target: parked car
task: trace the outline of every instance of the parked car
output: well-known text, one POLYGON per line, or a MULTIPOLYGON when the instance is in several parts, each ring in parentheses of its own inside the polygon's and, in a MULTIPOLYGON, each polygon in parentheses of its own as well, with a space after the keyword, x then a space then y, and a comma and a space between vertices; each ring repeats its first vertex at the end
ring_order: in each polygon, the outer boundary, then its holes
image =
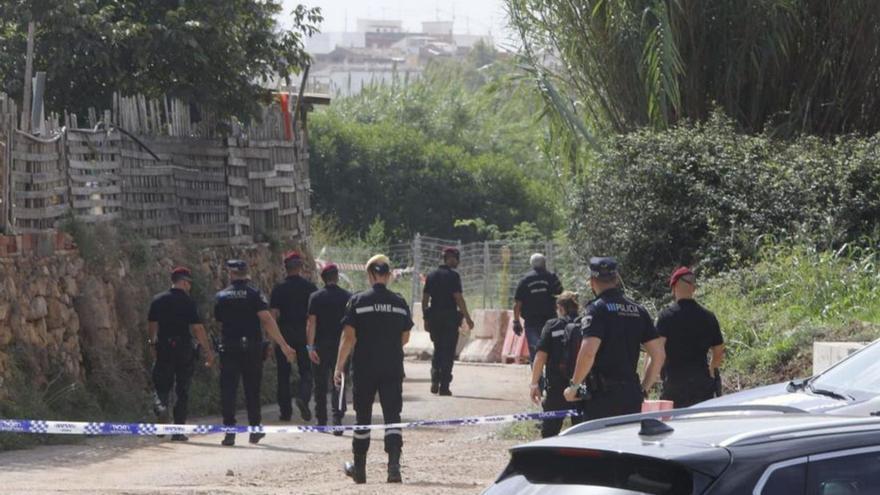
POLYGON ((697 407, 736 405, 775 405, 795 407, 810 412, 830 412, 847 415, 868 415, 880 412, 880 339, 847 357, 828 369, 810 378, 794 380, 789 382, 766 386, 727 395, 698 404, 697 407))
POLYGON ((695 408, 633 415, 593 421, 570 428, 559 436, 515 447, 508 465, 495 483, 483 495, 688 495, 692 494, 825 495, 880 494, 880 417, 849 417, 827 414, 808 414, 793 408, 777 406, 733 406, 729 407, 695 408))

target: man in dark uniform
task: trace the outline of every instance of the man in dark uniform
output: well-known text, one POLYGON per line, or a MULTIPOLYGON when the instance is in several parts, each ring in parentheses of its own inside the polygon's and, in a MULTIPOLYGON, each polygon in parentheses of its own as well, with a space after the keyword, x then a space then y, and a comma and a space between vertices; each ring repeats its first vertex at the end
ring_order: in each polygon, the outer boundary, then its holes
POLYGON ((525 330, 530 356, 530 362, 534 362, 537 345, 540 336, 546 322, 556 316, 554 298, 564 290, 557 275, 548 271, 546 267, 546 258, 541 253, 535 253, 530 258, 530 264, 532 268, 517 285, 515 294, 514 317, 514 331, 517 335, 521 335, 523 331, 523 326, 520 322, 521 318, 525 320, 525 330))
MULTIPOLYGON (((565 399, 563 392, 570 382, 581 340, 581 330, 578 316, 579 308, 576 293, 566 291, 559 295, 556 303, 558 318, 552 319, 545 324, 540 337, 532 370, 532 377, 530 387, 531 398, 536 404, 541 402, 542 395, 539 383, 543 372, 546 385, 546 393, 542 405, 544 411, 557 411, 571 409, 572 405, 565 399)), ((561 429, 564 419, 547 419, 542 422, 542 437, 545 438, 557 435, 561 429)), ((579 417, 573 416, 571 420, 573 425, 579 423, 579 417)))
POLYGON ((640 412, 642 402, 653 385, 657 382, 665 357, 663 344, 656 332, 652 319, 645 308, 625 296, 620 286, 616 260, 612 258, 591 258, 590 263, 591 276, 590 280, 591 288, 598 298, 588 306, 582 319, 582 341, 571 383, 565 391, 565 398, 573 402, 580 396, 586 401, 581 405, 584 413, 583 419, 588 420, 640 412), (642 345, 647 352, 650 362, 640 385, 637 369, 642 345), (581 387, 586 380, 586 397, 581 387))
MULTIPOLYGON (((303 421, 310 421, 312 417, 309 407, 313 383, 311 364, 306 346, 306 327, 309 299, 312 293, 317 292, 317 287, 303 277, 304 261, 300 253, 294 251, 286 254, 284 258, 284 265, 288 275, 285 280, 272 289, 270 300, 271 313, 275 318, 287 343, 297 351, 297 368, 299 376, 296 403, 303 421)), ((277 377, 277 399, 280 411, 280 420, 289 421, 292 415, 291 394, 291 365, 286 362, 280 350, 276 349, 277 377)))
MULTIPOLYGON (((189 268, 177 267, 171 273, 172 288, 155 296, 149 308, 148 321, 148 343, 151 347, 154 359, 152 377, 156 393, 157 403, 156 408, 162 422, 166 422, 171 389, 174 387, 177 399, 174 407, 173 416, 174 424, 185 424, 187 419, 189 391, 198 351, 193 342, 194 335, 206 355, 205 366, 210 367, 214 360, 214 355, 209 343, 196 303, 189 295, 192 288, 192 276, 189 268)), ((184 434, 175 434, 170 438, 174 441, 188 441, 184 434)))
POLYGON ((473 329, 474 325, 462 294, 462 286, 459 274, 455 271, 460 261, 460 254, 458 249, 451 247, 443 249, 443 264, 427 276, 422 299, 423 319, 434 346, 431 375, 431 393, 446 396, 451 396, 450 384, 453 378, 452 372, 459 335, 459 328, 463 317, 467 323, 469 329, 473 329))
MULTIPOLYGON (((309 357, 314 365, 315 414, 319 425, 326 425, 328 420, 327 409, 327 395, 336 362, 342 330, 342 320, 345 314, 345 308, 352 294, 338 286, 339 274, 336 264, 327 264, 320 273, 325 287, 310 296, 308 311, 307 336, 309 357)), ((345 391, 340 388, 333 387, 332 399, 333 425, 341 425, 345 410, 345 391)), ((342 435, 342 431, 333 431, 336 436, 342 435)))
MULTIPOLYGON (((254 427, 261 424, 260 388, 263 364, 263 339, 261 329, 277 344, 284 358, 279 361, 290 362, 295 358, 295 351, 286 343, 269 311, 265 296, 249 283, 247 264, 241 260, 229 260, 227 264, 231 285, 216 294, 214 310, 215 319, 223 326, 220 344, 220 376, 222 413, 224 426, 235 426, 236 398, 239 379, 243 381, 244 392, 249 424, 254 427)), ((229 432, 221 443, 225 446, 234 446, 235 434, 229 432)), ((253 432, 248 440, 256 444, 265 434, 253 432)))
MULTIPOLYGON (((354 295, 349 301, 343 321, 343 334, 338 354, 334 376, 337 386, 341 385, 346 361, 352 351, 353 399, 357 425, 371 425, 374 398, 378 392, 386 425, 401 422, 403 366, 403 347, 408 341, 413 323, 408 305, 402 296, 390 291, 387 286, 391 279, 390 261, 383 255, 376 255, 367 262, 367 272, 372 289, 354 295)), ((370 430, 355 430, 353 441, 354 462, 346 465, 345 473, 359 484, 366 483, 366 457, 370 443, 370 430)), ((388 454, 388 483, 401 483, 400 459, 403 442, 401 430, 395 428, 384 431, 385 450, 388 454)))
POLYGON ((720 368, 724 355, 724 341, 717 318, 693 299, 697 283, 694 274, 688 267, 680 267, 672 275, 669 282, 675 302, 660 313, 657 322, 657 329, 665 348, 667 358, 663 371, 663 390, 662 399, 673 401, 676 408, 688 407, 711 398, 715 395, 715 382, 713 378, 720 368), (711 351, 711 363, 707 363, 707 354, 711 351))

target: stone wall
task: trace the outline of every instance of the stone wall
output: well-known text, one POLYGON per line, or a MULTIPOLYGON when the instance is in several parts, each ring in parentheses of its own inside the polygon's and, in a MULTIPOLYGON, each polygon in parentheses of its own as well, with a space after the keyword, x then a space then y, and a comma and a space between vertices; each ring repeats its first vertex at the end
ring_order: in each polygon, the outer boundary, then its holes
POLYGON ((245 259, 251 264, 254 283, 267 293, 284 276, 281 264, 281 252, 299 246, 277 246, 274 250, 265 244, 236 247, 195 249, 182 242, 165 242, 152 245, 146 266, 134 267, 124 252, 112 259, 86 262, 70 241, 70 249, 55 250, 50 256, 27 252, 0 257, 0 399, 6 398, 8 377, 15 371, 24 372, 32 387, 41 388, 60 375, 84 383, 95 373, 117 373, 135 387, 148 387, 148 361, 145 346, 147 308, 153 294, 167 288, 170 269, 178 265, 188 265, 194 272, 196 286, 194 290, 209 328, 213 327, 210 311, 212 295, 226 284, 224 261, 231 258, 245 259))

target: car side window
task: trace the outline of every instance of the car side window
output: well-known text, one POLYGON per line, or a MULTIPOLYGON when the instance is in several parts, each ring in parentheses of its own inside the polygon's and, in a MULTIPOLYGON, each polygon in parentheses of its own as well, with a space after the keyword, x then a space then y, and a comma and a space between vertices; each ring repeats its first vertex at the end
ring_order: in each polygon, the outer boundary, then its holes
POLYGON ((801 462, 796 464, 778 468, 771 472, 760 492, 761 495, 776 495, 780 494, 793 495, 803 495, 805 492, 806 478, 806 463, 801 462))
POLYGON ((819 456, 811 457, 808 467, 807 481, 808 487, 807 495, 837 495, 876 494, 880 493, 880 449, 870 452, 864 452, 847 455, 831 454, 827 456, 819 456))

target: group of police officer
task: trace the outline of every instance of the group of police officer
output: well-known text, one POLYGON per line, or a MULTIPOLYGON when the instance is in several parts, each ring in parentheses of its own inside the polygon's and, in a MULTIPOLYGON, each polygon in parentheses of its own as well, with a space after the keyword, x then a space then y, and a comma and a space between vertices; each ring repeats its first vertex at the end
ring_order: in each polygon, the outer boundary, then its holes
MULTIPOLYGON (((274 342, 278 376, 277 398, 282 422, 292 418, 291 376, 295 370, 299 378, 295 401, 304 422, 312 419, 309 403, 314 392, 317 425, 328 425, 327 395, 332 387, 333 425, 341 425, 345 410, 345 377, 351 368, 353 401, 357 426, 371 425, 374 398, 378 393, 386 423, 399 423, 402 408, 403 350, 413 324, 409 308, 404 299, 387 288, 392 272, 390 261, 383 255, 374 256, 366 263, 366 273, 372 288, 353 296, 338 285, 339 273, 335 264, 325 265, 321 271, 324 288, 320 290, 304 277, 304 258, 297 252, 289 252, 282 259, 288 276, 273 289, 268 299, 251 283, 246 262, 232 259, 226 263, 230 284, 215 295, 214 316, 221 327, 220 336, 211 347, 196 304, 191 297, 192 272, 184 267, 175 268, 171 274, 172 288, 153 298, 148 315, 149 345, 154 351, 153 381, 156 393, 156 412, 162 422, 167 422, 171 388, 175 388, 174 424, 185 424, 187 417, 188 392, 199 348, 205 353, 205 366, 212 366, 215 348, 220 356, 221 408, 224 426, 234 426, 238 384, 242 381, 249 426, 261 425, 260 391, 264 359, 271 355, 274 342)), ((346 473, 358 483, 366 483, 365 463, 370 441, 370 429, 359 429, 354 432, 353 445, 354 461, 346 465, 346 473)), ((400 483, 401 429, 385 429, 385 449, 388 454, 388 482, 400 483)), ((228 432, 220 443, 225 446, 234 446, 236 435, 228 432)), ((249 435, 250 443, 257 444, 265 435, 255 432, 249 435)), ((185 434, 172 435, 172 441, 187 441, 185 434)))
MULTIPOLYGON (((719 370, 724 353, 724 343, 718 322, 714 315, 695 301, 696 276, 687 266, 676 269, 668 282, 675 301, 659 314, 656 325, 645 308, 625 295, 617 264, 613 258, 591 258, 589 285, 595 297, 581 314, 577 294, 563 290, 557 276, 547 270, 545 257, 537 253, 531 257, 532 270, 521 280, 516 291, 514 313, 514 331, 519 335, 525 330, 532 364, 530 395, 535 403, 542 402, 545 412, 577 408, 581 414, 572 418, 574 422, 640 412, 644 400, 658 381, 663 380, 661 399, 673 401, 675 407, 686 407, 707 400, 720 391, 719 370), (639 379, 638 368, 642 349, 647 355, 643 377, 639 379), (525 328, 518 320, 525 319, 525 328)), ((563 419, 549 419, 542 423, 542 437, 559 434, 563 419)))
MULTIPOLYGON (((235 410, 239 380, 243 385, 249 426, 261 425, 260 390, 264 360, 274 353, 277 364, 279 419, 286 422, 292 418, 291 376, 295 370, 299 378, 295 401, 304 422, 312 419, 309 403, 314 391, 317 425, 328 425, 327 394, 332 390, 333 425, 340 425, 345 412, 346 377, 350 372, 356 426, 371 425, 374 399, 378 393, 386 425, 401 422, 404 347, 414 326, 409 306, 401 296, 387 289, 393 271, 388 257, 376 255, 365 264, 371 289, 353 295, 338 286, 339 269, 331 263, 320 271, 325 287, 320 290, 304 277, 304 257, 293 251, 282 258, 288 276, 266 297, 251 283, 247 263, 239 259, 226 262, 230 284, 215 295, 214 316, 222 329, 212 348, 194 300, 190 296, 193 274, 186 267, 175 268, 171 274, 172 287, 154 298, 148 312, 149 345, 154 351, 153 381, 156 393, 156 411, 162 421, 167 421, 171 388, 177 395, 172 418, 177 425, 186 423, 189 387, 200 347, 205 354, 204 366, 212 366, 215 348, 220 357, 221 408, 224 426, 236 426, 235 410)), ((570 409, 573 402, 582 414, 573 421, 639 412, 643 399, 664 372, 663 397, 682 407, 710 398, 715 390, 710 370, 717 371, 723 357, 723 342, 716 318, 692 299, 697 282, 692 271, 683 267, 674 272, 669 282, 676 301, 661 313, 656 326, 645 308, 625 296, 614 259, 594 258, 590 263, 590 284, 595 297, 581 314, 576 294, 564 291, 558 277, 547 270, 545 257, 537 253, 530 258, 532 270, 517 284, 513 331, 527 337, 532 368, 531 397, 549 411, 570 409), (641 348, 647 352, 646 370, 640 383, 637 370, 641 348), (711 364, 705 359, 711 349, 711 364)), ((450 383, 461 322, 473 327, 457 269, 461 255, 455 247, 443 249, 443 263, 427 276, 422 299, 425 325, 434 344, 430 392, 443 396, 451 396, 450 383)), ((353 460, 344 470, 357 483, 366 483, 366 457, 372 433, 369 429, 355 429, 353 437, 353 460)), ((400 428, 384 429, 389 483, 401 482, 400 461, 403 442, 400 428)), ((544 437, 558 434, 563 420, 548 420, 541 426, 544 437)), ((236 434, 226 434, 221 444, 233 447, 236 434)), ((250 433, 249 442, 257 444, 265 434, 250 433)), ((171 441, 187 441, 187 436, 178 433, 171 441)))

